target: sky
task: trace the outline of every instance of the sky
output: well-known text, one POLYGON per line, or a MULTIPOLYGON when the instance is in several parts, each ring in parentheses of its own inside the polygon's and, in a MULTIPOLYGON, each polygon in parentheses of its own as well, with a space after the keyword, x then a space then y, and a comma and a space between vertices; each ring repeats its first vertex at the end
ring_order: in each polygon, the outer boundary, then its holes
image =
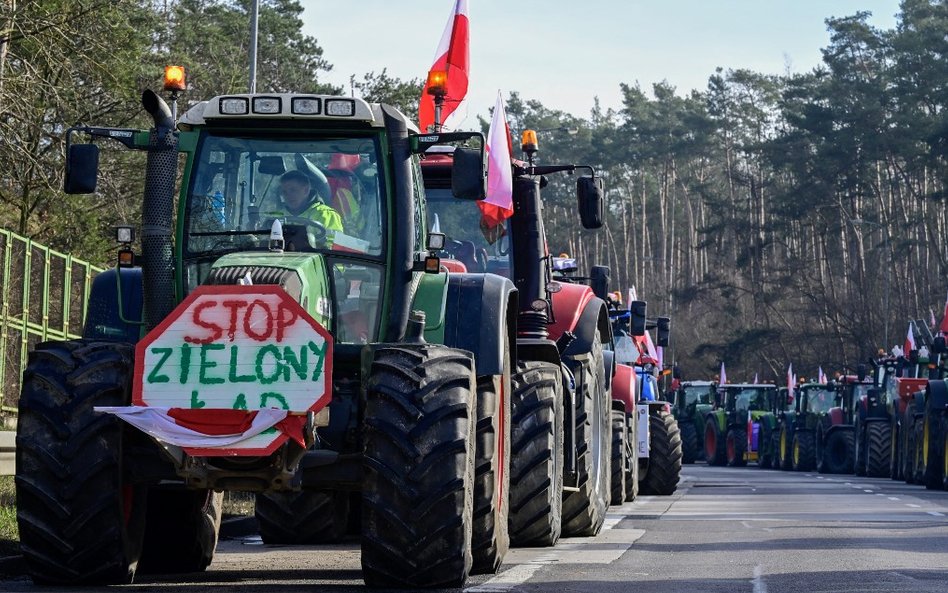
MULTIPOLYGON (((873 15, 868 22, 881 30, 894 28, 900 0, 521 0, 515 3, 503 0, 468 0, 470 20, 470 71, 467 118, 458 128, 472 130, 494 105, 498 92, 518 91, 523 99, 537 99, 546 107, 587 119, 597 97, 603 108, 621 108, 620 83, 637 84, 645 91, 664 79, 684 95, 692 89, 705 89, 716 67, 728 69, 746 68, 763 73, 807 72, 821 63, 821 49, 830 43, 824 19, 869 11, 873 15)), ((387 69, 389 75, 403 79, 424 78, 435 57, 435 51, 454 5, 454 0, 361 0, 354 2, 303 0, 304 33, 316 38, 333 70, 323 80, 348 88, 351 74, 359 81, 365 73, 387 69)))

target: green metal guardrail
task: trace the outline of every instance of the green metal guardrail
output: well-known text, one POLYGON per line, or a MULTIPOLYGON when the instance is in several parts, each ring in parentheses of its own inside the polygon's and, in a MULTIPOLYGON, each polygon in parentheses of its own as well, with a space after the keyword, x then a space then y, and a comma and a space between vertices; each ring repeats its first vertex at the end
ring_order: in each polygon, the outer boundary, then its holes
MULTIPOLYGON (((92 280, 102 269, 89 263, 58 252, 9 231, 0 229, 0 397, 0 428, 10 430, 14 428, 22 374, 29 350, 39 342, 47 340, 62 340, 80 337, 86 313, 86 305, 92 280)), ((0 451, 0 474, 13 474, 12 464, 6 462, 5 451, 0 451)))

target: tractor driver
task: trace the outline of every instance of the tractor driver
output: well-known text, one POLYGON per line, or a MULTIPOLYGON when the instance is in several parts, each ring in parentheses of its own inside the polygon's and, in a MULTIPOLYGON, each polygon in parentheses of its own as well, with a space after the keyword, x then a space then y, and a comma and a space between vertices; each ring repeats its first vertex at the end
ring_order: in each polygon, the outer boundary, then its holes
POLYGON ((286 218, 288 224, 295 224, 293 218, 311 221, 326 231, 325 243, 331 245, 334 233, 343 230, 341 215, 333 208, 324 203, 313 187, 309 177, 303 172, 296 170, 291 170, 283 174, 280 178, 280 190, 281 202, 277 209, 266 214, 272 218, 286 218))

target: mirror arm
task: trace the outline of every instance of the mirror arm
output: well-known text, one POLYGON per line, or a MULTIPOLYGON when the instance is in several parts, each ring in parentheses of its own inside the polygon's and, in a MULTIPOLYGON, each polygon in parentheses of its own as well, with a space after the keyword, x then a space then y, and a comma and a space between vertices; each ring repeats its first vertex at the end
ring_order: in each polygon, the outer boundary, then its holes
POLYGON ((126 128, 79 127, 70 127, 66 133, 66 153, 72 143, 72 135, 78 133, 84 133, 94 137, 106 138, 117 141, 121 143, 130 149, 136 148, 134 137, 139 130, 126 128))

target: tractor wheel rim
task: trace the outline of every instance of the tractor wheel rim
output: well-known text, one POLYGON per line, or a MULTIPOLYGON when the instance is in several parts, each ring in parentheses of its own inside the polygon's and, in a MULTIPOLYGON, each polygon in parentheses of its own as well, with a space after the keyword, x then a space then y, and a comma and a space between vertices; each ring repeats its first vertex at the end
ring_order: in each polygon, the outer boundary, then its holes
POLYGON ((923 422, 923 435, 921 452, 921 456, 922 466, 927 468, 928 460, 929 438, 929 431, 930 433, 929 425, 930 423, 927 417, 923 422))
POLYGON ((787 457, 787 436, 785 431, 781 431, 780 438, 780 454, 781 460, 785 460, 787 457))
POLYGON ((795 441, 793 447, 793 460, 794 464, 799 465, 800 455, 800 450, 799 441, 795 441))

